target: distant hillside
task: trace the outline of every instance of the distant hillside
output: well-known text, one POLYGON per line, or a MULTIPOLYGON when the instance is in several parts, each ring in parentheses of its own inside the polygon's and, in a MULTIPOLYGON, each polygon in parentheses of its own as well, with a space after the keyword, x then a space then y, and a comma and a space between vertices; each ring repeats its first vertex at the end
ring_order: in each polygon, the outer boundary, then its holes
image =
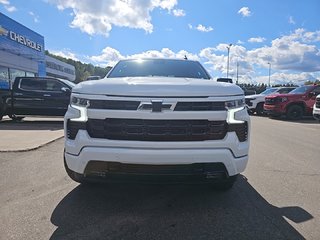
POLYGON ((83 62, 73 60, 73 59, 68 58, 68 59, 63 57, 52 54, 48 51, 46 49, 45 54, 47 55, 74 66, 75 68, 76 78, 75 82, 80 82, 86 80, 88 76, 98 76, 103 77, 108 73, 111 68, 111 67, 102 68, 102 67, 95 66, 91 64, 81 63, 83 62))

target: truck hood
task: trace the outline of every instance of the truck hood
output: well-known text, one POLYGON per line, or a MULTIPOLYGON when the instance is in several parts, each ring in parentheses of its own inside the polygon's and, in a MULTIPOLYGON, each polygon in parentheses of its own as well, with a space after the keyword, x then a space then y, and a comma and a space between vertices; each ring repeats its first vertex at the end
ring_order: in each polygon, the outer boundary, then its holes
POLYGON ((249 95, 245 96, 246 99, 259 98, 265 98, 266 96, 267 95, 259 94, 255 94, 253 95, 249 95))
POLYGON ((181 78, 159 77, 128 77, 124 78, 105 78, 101 80, 89 81, 78 83, 71 92, 83 94, 103 95, 124 96, 154 96, 152 97, 161 96, 159 97, 168 96, 178 97, 187 96, 195 97, 196 96, 200 97, 211 96, 231 96, 242 95, 244 94, 242 89, 234 84, 217 82, 211 79, 209 80, 201 79, 181 78))

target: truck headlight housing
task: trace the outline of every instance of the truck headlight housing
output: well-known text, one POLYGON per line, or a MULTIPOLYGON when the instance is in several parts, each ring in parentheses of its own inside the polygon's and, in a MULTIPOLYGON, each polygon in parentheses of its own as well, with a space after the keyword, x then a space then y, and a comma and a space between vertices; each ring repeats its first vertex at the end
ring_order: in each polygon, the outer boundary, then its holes
POLYGON ((70 104, 71 106, 86 107, 86 108, 90 106, 90 101, 88 99, 76 97, 74 96, 73 95, 70 99, 70 104))
POLYGON ((279 100, 280 102, 284 102, 288 101, 288 98, 286 97, 280 97, 279 100))
POLYGON ((238 100, 226 101, 225 104, 226 109, 232 109, 241 108, 245 106, 245 99, 236 99, 238 100))

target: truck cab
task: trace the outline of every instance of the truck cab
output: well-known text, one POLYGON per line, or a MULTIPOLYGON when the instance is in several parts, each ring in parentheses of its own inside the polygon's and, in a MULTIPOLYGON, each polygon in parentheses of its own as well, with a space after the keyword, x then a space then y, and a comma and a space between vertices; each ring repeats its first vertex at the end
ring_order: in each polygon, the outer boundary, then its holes
POLYGON ((69 81, 61 79, 53 78, 29 77, 17 77, 14 81, 11 90, 3 91, 0 96, 1 98, 1 109, 0 116, 8 115, 13 119, 20 119, 26 116, 32 115, 41 116, 63 116, 67 110, 70 99, 71 89, 75 84, 69 81))

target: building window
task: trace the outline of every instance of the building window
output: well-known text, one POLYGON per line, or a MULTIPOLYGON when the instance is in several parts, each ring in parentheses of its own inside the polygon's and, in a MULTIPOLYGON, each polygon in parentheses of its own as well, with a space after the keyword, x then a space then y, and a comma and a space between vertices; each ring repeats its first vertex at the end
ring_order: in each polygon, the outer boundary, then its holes
POLYGON ((10 80, 13 81, 15 81, 13 80, 17 77, 25 77, 25 72, 21 70, 15 69, 11 69, 10 67, 10 80))
POLYGON ((35 77, 35 73, 30 72, 26 72, 25 75, 27 77, 35 77))
POLYGON ((0 66, 0 89, 8 89, 9 87, 9 69, 5 67, 0 66))
POLYGON ((9 80, 9 69, 6 67, 4 67, 0 66, 0 79, 3 80, 9 80))

